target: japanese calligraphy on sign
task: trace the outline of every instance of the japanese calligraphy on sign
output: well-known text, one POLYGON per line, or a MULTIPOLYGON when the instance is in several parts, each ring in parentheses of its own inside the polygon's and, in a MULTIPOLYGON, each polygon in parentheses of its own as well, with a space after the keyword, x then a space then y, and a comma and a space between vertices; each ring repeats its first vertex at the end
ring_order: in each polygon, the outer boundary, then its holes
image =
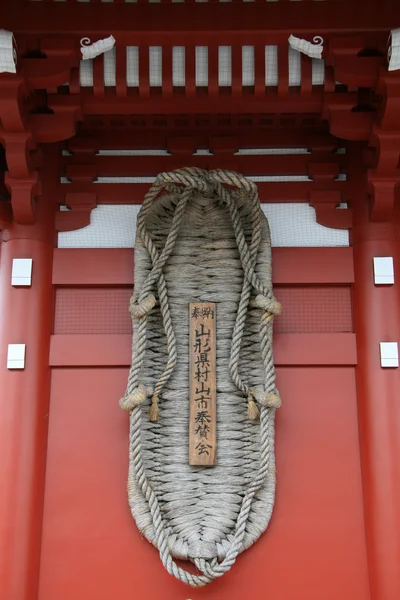
POLYGON ((211 466, 215 464, 216 450, 216 308, 214 303, 189 303, 189 361, 190 415, 189 438, 189 465, 196 465, 211 466))

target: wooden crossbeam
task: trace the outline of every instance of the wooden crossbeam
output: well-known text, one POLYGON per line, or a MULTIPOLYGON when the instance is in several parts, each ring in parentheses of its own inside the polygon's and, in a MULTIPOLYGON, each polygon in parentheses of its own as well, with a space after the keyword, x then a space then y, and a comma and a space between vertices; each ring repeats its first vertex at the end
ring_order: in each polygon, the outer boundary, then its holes
MULTIPOLYGON (((315 159, 314 154, 282 155, 235 155, 231 153, 218 153, 214 155, 199 156, 188 153, 184 154, 165 156, 97 156, 92 158, 91 165, 98 176, 145 176, 152 175, 156 172, 168 171, 183 167, 192 166, 208 170, 226 167, 237 171, 245 175, 280 175, 284 174, 297 175, 308 175, 311 164, 315 159)), ((70 157, 62 157, 62 163, 65 174, 73 178, 76 167, 80 167, 85 158, 80 154, 70 157)), ((346 153, 324 157, 324 162, 334 162, 339 170, 346 172, 349 161, 346 153)))
POLYGON ((14 0, 3 4, 0 8, 0 20, 2 27, 18 34, 65 36, 72 37, 78 40, 85 35, 97 39, 112 33, 119 44, 134 45, 146 44, 165 45, 185 45, 196 44, 200 39, 204 45, 237 43, 248 44, 264 43, 275 44, 284 42, 291 33, 304 37, 317 35, 377 32, 387 32, 400 26, 400 13, 397 0, 370 0, 365 11, 365 0, 355 0, 348 2, 218 3, 153 4, 138 3, 55 3, 14 0))
MULTIPOLYGON (((357 364, 357 353, 355 333, 281 333, 274 336, 274 357, 275 365, 279 367, 296 365, 309 367, 326 365, 335 366, 353 366, 357 364)), ((95 334, 91 335, 67 334, 58 334, 51 337, 50 356, 50 367, 129 367, 131 359, 132 334, 95 334)))
MULTIPOLYGON (((240 95, 232 95, 230 88, 222 88, 211 97, 206 90, 197 91, 188 103, 185 93, 177 93, 172 96, 165 97, 155 91, 147 95, 143 95, 132 92, 125 97, 121 97, 111 90, 100 95, 90 89, 82 89, 79 96, 80 108, 85 115, 144 115, 159 114, 161 101, 163 115, 208 114, 229 114, 236 113, 245 114, 296 115, 305 114, 312 115, 321 114, 326 98, 323 86, 317 86, 312 93, 303 96, 299 91, 293 90, 282 95, 273 90, 266 90, 263 95, 253 94, 251 87, 240 95)), ((77 101, 77 95, 68 95, 48 94, 48 105, 52 110, 65 108, 77 101)), ((330 103, 339 103, 350 108, 357 105, 357 96, 354 92, 332 93, 329 98, 330 103)))
POLYGON ((340 145, 340 141, 326 133, 322 133, 313 129, 309 130, 303 126, 292 126, 288 129, 282 126, 271 128, 263 128, 259 118, 255 117, 253 123, 243 128, 234 123, 224 127, 211 124, 208 116, 208 124, 204 125, 204 117, 196 124, 197 118, 195 114, 192 120, 183 128, 174 124, 174 118, 167 122, 167 131, 163 128, 156 127, 147 122, 142 127, 134 129, 129 124, 129 118, 123 122, 123 126, 114 128, 105 126, 98 130, 92 129, 86 119, 82 124, 79 135, 68 141, 67 146, 73 152, 95 152, 99 150, 134 150, 157 149, 170 150, 177 136, 188 139, 190 146, 194 151, 198 148, 209 148, 213 153, 219 135, 226 143, 226 150, 234 151, 240 148, 311 148, 324 149, 328 152, 340 145))
MULTIPOLYGON (((188 101, 186 94, 182 93, 166 96, 156 93, 137 94, 133 93, 124 97, 118 97, 115 93, 97 94, 91 91, 82 89, 80 95, 82 109, 85 115, 132 114, 156 114, 162 102, 162 114, 180 114, 207 113, 222 114, 231 112, 250 114, 263 112, 267 113, 288 114, 320 114, 323 108, 324 96, 323 89, 316 91, 305 97, 295 93, 279 97, 274 93, 265 93, 258 97, 252 94, 251 89, 241 94, 232 95, 229 87, 224 91, 214 87, 212 95, 205 90, 197 93, 188 101)), ((55 101, 54 95, 49 95, 49 106, 52 106, 55 101)))
MULTIPOLYGON (((344 199, 352 198, 357 194, 361 193, 362 186, 356 182, 346 181, 339 181, 328 184, 317 184, 313 181, 285 182, 257 182, 261 202, 286 202, 290 203, 303 202, 308 202, 311 191, 336 191, 341 193, 344 199)), ((62 183, 59 188, 61 195, 78 193, 96 195, 98 204, 141 204, 150 187, 151 183, 86 183, 78 182, 76 183, 62 183)))
MULTIPOLYGON (((352 247, 273 247, 272 252, 274 268, 272 274, 273 284, 282 286, 293 285, 345 285, 354 283, 353 251, 352 247)), ((105 285, 128 286, 133 286, 134 260, 134 251, 130 248, 55 248, 54 252, 53 275, 53 286, 71 286, 96 287, 105 285)))

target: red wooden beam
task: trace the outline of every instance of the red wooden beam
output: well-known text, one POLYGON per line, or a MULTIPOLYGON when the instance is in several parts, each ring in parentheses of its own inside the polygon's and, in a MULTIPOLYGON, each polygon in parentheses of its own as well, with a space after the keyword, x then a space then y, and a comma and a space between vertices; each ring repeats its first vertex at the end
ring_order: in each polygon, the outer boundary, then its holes
MULTIPOLYGON (((274 357, 276 365, 355 365, 357 361, 356 352, 355 335, 351 333, 301 333, 288 334, 276 333, 274 337, 274 357)), ((94 367, 105 366, 129 366, 131 362, 131 356, 132 336, 127 334, 91 335, 60 334, 52 336, 50 351, 50 367, 60 366, 65 367, 80 366, 94 367)))
MULTIPOLYGON (((339 181, 324 185, 309 181, 302 182, 257 182, 261 202, 308 202, 311 190, 341 192, 343 201, 353 198, 360 190, 360 186, 348 181, 339 181)), ((80 182, 60 185, 60 192, 63 196, 68 193, 96 194, 98 204, 141 204, 150 187, 150 183, 84 183, 80 182)))
MULTIPOLYGON (((94 166, 97 176, 143 176, 156 174, 160 172, 173 170, 182 167, 193 166, 208 170, 220 168, 228 168, 246 175, 278 175, 282 174, 299 175, 307 175, 310 168, 317 169, 313 162, 315 159, 312 154, 286 155, 233 155, 229 153, 222 155, 218 154, 211 156, 194 156, 189 154, 166 156, 94 156, 90 166, 94 166)), ((63 157, 62 161, 65 174, 73 178, 76 167, 83 167, 80 154, 72 157, 63 157)), ((334 165, 339 172, 347 168, 348 160, 347 155, 339 155, 328 156, 329 165, 334 165)), ((317 163, 319 168, 327 163, 317 163)))
MULTIPOLYGON (((53 275, 53 284, 57 286, 133 286, 133 271, 134 251, 130 248, 87 248, 83 249, 73 248, 56 248, 54 252, 53 275)), ((274 265, 273 274, 273 285, 311 285, 336 284, 343 285, 354 283, 353 252, 351 247, 312 248, 303 247, 301 248, 273 248, 272 252, 274 265)))
MULTIPOLYGON (((112 115, 119 114, 126 115, 135 114, 139 115, 158 114, 162 105, 162 115, 179 114, 207 113, 220 114, 242 113, 251 114, 257 113, 292 114, 321 114, 324 103, 324 89, 317 89, 308 95, 302 97, 299 91, 289 91, 280 97, 272 90, 258 95, 254 94, 252 88, 244 88, 241 94, 232 94, 230 88, 222 88, 214 87, 211 95, 205 90, 198 90, 188 103, 183 87, 181 92, 175 92, 168 97, 162 95, 161 90, 153 89, 142 94, 137 92, 133 89, 129 89, 126 97, 117 96, 112 88, 105 90, 104 94, 98 95, 90 89, 81 89, 80 98, 83 112, 87 115, 112 115)), ((65 104, 70 96, 49 95, 48 103, 51 108, 65 104)), ((349 100, 353 99, 356 106, 356 95, 350 94, 349 100)))
POLYGON ((186 3, 178 6, 173 4, 117 3, 99 3, 93 4, 73 3, 25 2, 22 10, 17 2, 3 2, 0 8, 0 20, 2 27, 19 34, 66 36, 79 40, 82 36, 103 37, 112 33, 120 45, 163 44, 179 45, 192 44, 200 40, 205 44, 229 44, 233 43, 254 44, 258 42, 273 44, 285 41, 292 32, 303 37, 333 33, 376 32, 387 31, 400 26, 400 13, 398 9, 398 0, 370 0, 365 11, 365 0, 354 0, 350 2, 242 3, 186 3))
POLYGON ((78 135, 68 141, 66 146, 73 152, 94 152, 101 149, 120 150, 170 149, 175 137, 186 137, 190 139, 194 150, 198 148, 213 148, 212 138, 217 135, 223 137, 228 135, 235 138, 234 149, 245 148, 325 148, 328 153, 342 144, 336 137, 313 130, 309 131, 305 128, 263 128, 260 123, 260 119, 255 118, 253 124, 243 129, 234 124, 227 128, 206 126, 201 122, 198 126, 191 124, 184 128, 174 126, 172 119, 165 130, 148 126, 134 129, 128 126, 120 128, 107 128, 96 131, 88 128, 88 123, 84 121, 78 135))

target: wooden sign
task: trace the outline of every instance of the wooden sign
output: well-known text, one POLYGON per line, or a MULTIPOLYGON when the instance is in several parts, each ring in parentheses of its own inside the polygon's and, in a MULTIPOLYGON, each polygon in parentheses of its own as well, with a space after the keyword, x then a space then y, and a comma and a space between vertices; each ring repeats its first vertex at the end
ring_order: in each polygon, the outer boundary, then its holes
POLYGON ((189 303, 189 362, 190 414, 189 437, 189 465, 213 466, 216 460, 216 307, 214 303, 189 303))

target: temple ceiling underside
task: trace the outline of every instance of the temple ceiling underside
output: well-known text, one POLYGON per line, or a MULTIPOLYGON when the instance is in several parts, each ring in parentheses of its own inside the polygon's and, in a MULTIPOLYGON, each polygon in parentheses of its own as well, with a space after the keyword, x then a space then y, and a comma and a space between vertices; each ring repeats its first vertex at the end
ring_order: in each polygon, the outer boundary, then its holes
MULTIPOLYGON (((352 215, 343 211, 340 217, 331 210, 342 202, 351 203, 355 182, 340 180, 344 160, 362 167, 374 218, 383 221, 393 213, 398 190, 400 82, 397 72, 388 72, 387 48, 390 31, 400 23, 394 0, 381 3, 372 0, 366 12, 363 3, 327 0, 323 2, 225 2, 69 2, 38 0, 17 0, 10 5, 0 7, 0 25, 15 34, 18 72, 0 74, 0 138, 5 151, 6 174, 0 210, 3 227, 14 221, 26 223, 35 221, 35 198, 40 191, 41 145, 51 143, 60 148, 60 204, 66 203, 66 194, 75 194, 72 204, 92 206, 110 196, 110 186, 105 190, 101 177, 153 177, 160 170, 191 164, 207 168, 218 165, 256 175, 255 171, 285 177, 295 174, 306 177, 305 181, 282 180, 263 190, 267 198, 288 201, 297 195, 320 207, 319 218, 327 223, 331 218, 348 228, 352 215), (251 161, 237 154, 240 149, 296 147, 308 148, 309 156, 287 159, 266 157, 251 161), (318 35, 324 46, 320 60, 292 49, 287 42, 290 33, 311 41, 318 35), (81 41, 86 36, 92 43, 112 34, 116 45, 109 51, 90 60, 82 60, 81 41), (107 148, 112 150, 159 149, 169 154, 149 161, 148 157, 100 157, 98 152, 107 148), (334 154, 339 146, 347 148, 346 158, 334 154), (210 154, 198 156, 199 149, 210 154)), ((114 189, 114 197, 125 203, 130 193, 133 202, 139 195, 138 187, 114 189)))

